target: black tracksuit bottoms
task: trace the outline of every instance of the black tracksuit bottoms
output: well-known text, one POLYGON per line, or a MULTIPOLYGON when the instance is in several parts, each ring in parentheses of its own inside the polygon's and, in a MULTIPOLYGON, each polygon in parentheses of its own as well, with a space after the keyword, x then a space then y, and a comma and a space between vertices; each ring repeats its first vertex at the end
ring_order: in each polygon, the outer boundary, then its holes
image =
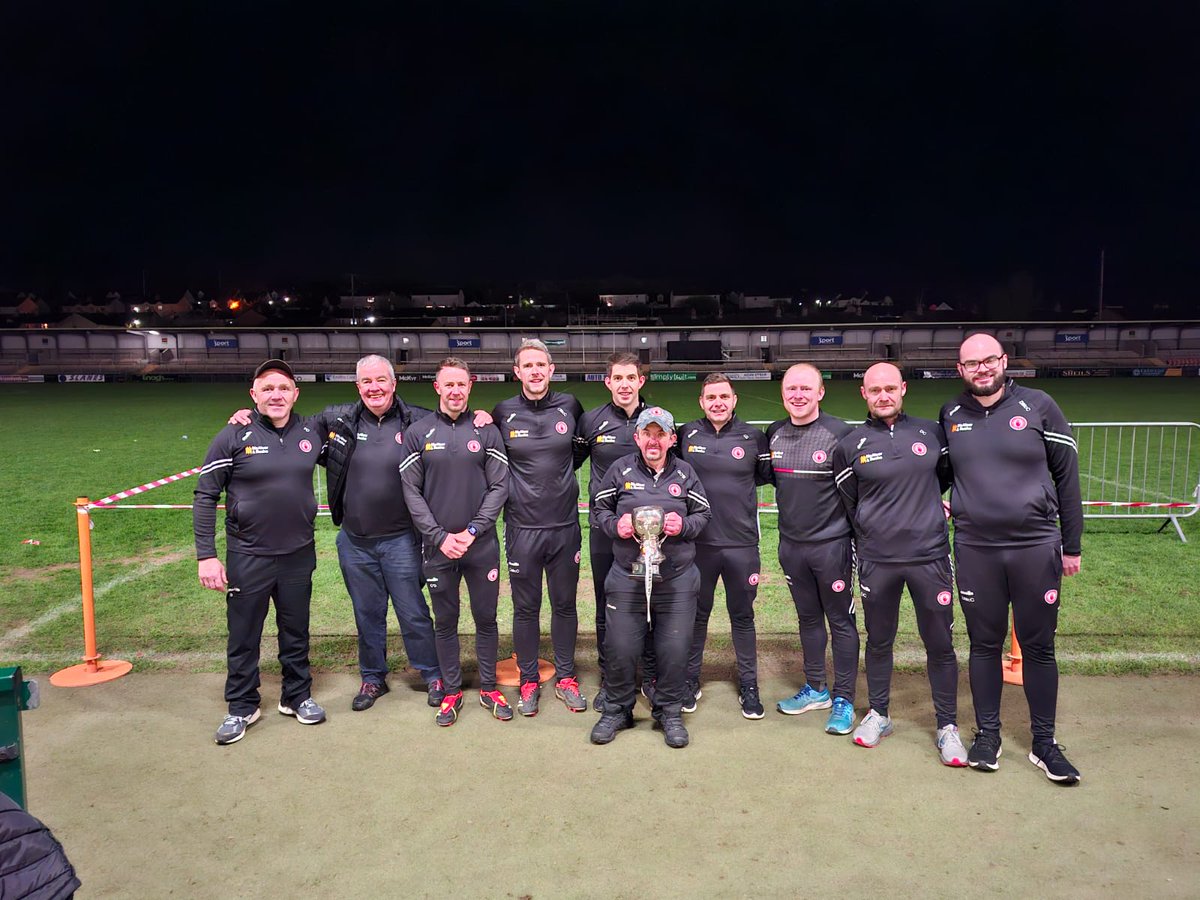
POLYGON ((607 629, 605 638, 607 659, 606 686, 609 712, 632 712, 637 692, 636 669, 646 644, 653 643, 658 669, 653 714, 655 718, 679 716, 686 688, 688 659, 696 613, 699 573, 694 564, 691 569, 674 578, 654 584, 651 600, 651 622, 647 622, 647 603, 643 582, 615 569, 611 570, 606 581, 607 629))
POLYGON ((870 707, 882 715, 888 715, 893 667, 893 647, 898 628, 902 589, 906 583, 913 600, 917 626, 926 650, 927 670, 938 727, 957 723, 957 695, 958 663, 953 644, 953 576, 949 554, 931 561, 911 563, 881 563, 859 560, 858 572, 867 637, 864 655, 870 707))
MULTIPOLYGON (((589 546, 595 601, 595 615, 598 662, 602 683, 607 684, 607 661, 606 638, 607 619, 606 598, 606 585, 608 575, 613 566, 612 539, 603 534, 599 529, 589 529, 589 546)), ((656 677, 656 667, 653 641, 648 639, 642 661, 642 682, 653 682, 656 677)))
POLYGON ((1000 704, 1003 684, 1002 651, 1008 628, 1010 603, 1016 632, 1023 654, 1023 685, 1030 711, 1031 727, 1034 742, 1048 741, 1054 738, 1058 685, 1054 640, 1060 603, 1059 594, 1062 577, 1062 553, 1059 544, 1027 547, 974 547, 955 542, 956 570, 960 599, 970 641, 969 675, 977 726, 982 731, 1000 731, 1000 704))
POLYGON ((225 697, 231 715, 250 716, 261 703, 259 663, 263 629, 270 601, 274 599, 278 637, 278 654, 282 675, 281 703, 293 709, 311 695, 312 682, 309 663, 309 622, 313 572, 316 566, 315 544, 292 553, 278 556, 253 556, 233 551, 227 552, 226 567, 228 586, 226 597, 228 633, 225 697))
POLYGON ((757 683, 756 633, 753 604, 756 598, 759 579, 760 556, 758 545, 730 547, 707 546, 697 544, 696 562, 700 575, 700 585, 692 645, 689 660, 689 680, 700 682, 704 651, 718 578, 723 582, 740 687, 757 683))
POLYGON ((476 633, 475 641, 481 691, 496 690, 496 664, 498 653, 497 609, 499 590, 499 543, 494 528, 478 538, 461 558, 454 560, 447 558, 439 549, 425 546, 423 572, 428 585, 435 622, 435 643, 446 694, 462 691, 461 650, 458 629, 460 614, 460 581, 466 580, 476 633))
POLYGON ((793 542, 781 537, 779 547, 779 559, 797 611, 806 678, 813 689, 821 690, 826 684, 826 646, 831 642, 834 673, 832 695, 854 702, 860 645, 852 590, 853 552, 852 538, 847 536, 829 541, 813 543, 793 542))
POLYGON ((551 634, 556 680, 575 676, 575 654, 578 629, 577 594, 581 551, 581 530, 577 520, 573 525, 541 529, 505 525, 505 550, 513 602, 513 641, 522 683, 539 683, 538 667, 543 571, 551 609, 551 634))

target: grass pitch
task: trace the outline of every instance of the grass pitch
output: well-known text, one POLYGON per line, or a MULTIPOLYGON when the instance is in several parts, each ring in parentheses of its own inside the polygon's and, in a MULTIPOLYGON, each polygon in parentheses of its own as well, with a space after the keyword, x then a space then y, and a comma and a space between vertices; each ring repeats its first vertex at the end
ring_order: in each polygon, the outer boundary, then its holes
MULTIPOLYGON (((0 663, 41 670, 77 662, 82 650, 75 496, 97 498, 200 465, 209 441, 233 409, 249 404, 245 386, 230 384, 130 384, 0 385, 0 404, 26 434, 20 453, 9 454, 0 477, 5 503, 0 509, 0 663)), ((1200 670, 1200 597, 1194 583, 1200 527, 1185 519, 1186 545, 1156 519, 1087 520, 1083 574, 1065 583, 1058 641, 1064 669, 1079 672, 1200 670)), ((105 655, 136 660, 140 668, 219 670, 224 666, 225 619, 222 597, 197 584, 189 510, 116 510, 94 511, 92 531, 99 645, 105 655)), ((1058 379, 1025 383, 1051 392, 1072 421, 1198 421, 1196 382, 1182 379, 1058 379)), ((1135 434, 1118 460, 1114 443, 1102 466, 1080 434, 1086 499, 1126 499, 1096 492, 1130 481, 1160 495, 1192 490, 1200 446, 1147 447, 1135 434)), ((336 562, 333 523, 321 516, 317 523, 318 558, 313 604, 314 664, 328 668, 355 667, 355 625, 336 562)), ((798 652, 795 614, 775 558, 777 538, 773 516, 762 516, 763 575, 757 606, 761 642, 798 652)), ((739 414, 747 420, 773 420, 782 416, 778 382, 739 382, 739 414)), ((680 423, 699 416, 698 383, 647 383, 645 397, 672 410, 680 423)), ((911 414, 934 418, 941 404, 957 391, 957 381, 911 382, 905 404, 911 414)), ((302 384, 298 410, 308 412, 356 397, 352 384, 302 384)), ((855 382, 836 381, 827 383, 826 410, 853 421, 865 413, 855 382)), ((899 665, 918 668, 924 663, 910 608, 905 608, 897 648, 899 665)), ((190 504, 195 481, 189 477, 126 502, 190 504)), ((585 552, 579 604, 581 632, 593 629, 592 586, 585 552)), ((515 391, 515 384, 479 384, 473 404, 486 409, 515 391)), ((565 385, 588 409, 608 399, 602 384, 572 382, 565 385)), ((432 407, 435 398, 429 384, 402 385, 405 398, 432 407)), ((710 623, 715 645, 727 640, 728 619, 718 611, 710 623)), ((509 629, 512 609, 502 585, 501 635, 509 629)), ((965 629, 959 629, 959 647, 965 649, 965 629)))

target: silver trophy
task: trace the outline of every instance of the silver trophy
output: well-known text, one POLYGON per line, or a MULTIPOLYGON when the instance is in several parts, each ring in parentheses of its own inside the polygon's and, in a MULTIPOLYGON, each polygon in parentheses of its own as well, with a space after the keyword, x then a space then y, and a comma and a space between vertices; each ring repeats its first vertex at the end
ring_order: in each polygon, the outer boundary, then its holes
POLYGON ((660 548, 660 537, 663 533, 665 516, 663 508, 654 506, 644 506, 633 509, 632 519, 636 537, 642 549, 637 560, 633 564, 632 573, 633 577, 643 577, 648 580, 660 578, 659 565, 666 559, 660 548))

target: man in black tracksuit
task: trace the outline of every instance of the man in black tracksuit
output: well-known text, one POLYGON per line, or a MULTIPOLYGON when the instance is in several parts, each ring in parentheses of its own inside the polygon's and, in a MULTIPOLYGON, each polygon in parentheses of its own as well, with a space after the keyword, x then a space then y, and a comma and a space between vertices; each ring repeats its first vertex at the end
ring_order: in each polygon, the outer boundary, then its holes
POLYGON ((1079 782, 1079 771, 1067 760, 1055 738, 1058 673, 1054 647, 1062 577, 1080 572, 1083 522, 1077 450, 1069 424, 1057 404, 1044 392, 1020 387, 1006 377, 1007 356, 992 335, 975 334, 961 345, 958 368, 968 390, 943 407, 940 419, 948 441, 954 480, 951 497, 959 593, 970 640, 969 672, 978 730, 969 754, 969 765, 981 771, 997 770, 1001 747, 999 710, 1003 680, 1001 656, 1011 604, 1015 636, 1022 649, 1024 690, 1030 709, 1033 744, 1029 759, 1054 782, 1069 785, 1079 782))
POLYGON ((789 418, 773 423, 766 432, 771 451, 779 522, 779 558, 797 610, 807 684, 796 694, 777 703, 778 711, 792 716, 816 709, 832 709, 825 728, 829 734, 849 734, 853 728, 859 645, 852 590, 853 548, 850 523, 833 480, 832 455, 836 443, 852 429, 848 424, 819 410, 824 391, 821 371, 806 363, 789 367, 782 382, 782 397, 789 418), (834 673, 832 696, 826 685, 825 647, 831 638, 834 673))
POLYGON ((716 373, 707 376, 701 387, 700 404, 706 415, 682 426, 677 447, 680 457, 690 463, 705 486, 710 505, 719 512, 696 540, 700 585, 696 618, 689 660, 689 683, 683 712, 693 712, 701 695, 700 682, 704 648, 718 579, 723 580, 739 679, 739 700, 744 718, 761 719, 764 714, 758 691, 754 608, 760 569, 759 536, 756 486, 772 482, 771 456, 765 433, 736 417, 737 396, 727 376, 716 373))
POLYGON ((439 706, 444 693, 429 610, 421 591, 420 539, 404 501, 399 465, 408 456, 403 439, 413 421, 429 414, 429 410, 407 404, 395 394, 396 380, 391 362, 372 354, 357 361, 355 381, 361 397, 359 403, 327 408, 321 416, 325 431, 324 462, 327 468, 329 500, 333 522, 341 527, 336 540, 339 562, 356 620, 361 686, 351 705, 356 712, 369 709, 380 695, 387 693, 387 620, 389 595, 396 614, 408 659, 427 686, 429 705, 439 706))
POLYGON ((509 490, 504 519, 505 550, 513 601, 513 640, 521 679, 518 711, 527 718, 538 714, 540 693, 538 662, 543 571, 551 608, 551 633, 555 670, 555 695, 574 713, 588 709, 575 673, 575 650, 578 631, 577 592, 581 554, 581 534, 578 505, 579 492, 575 472, 586 456, 575 430, 584 410, 575 396, 551 390, 554 365, 544 342, 526 339, 515 353, 513 372, 522 387, 519 395, 499 403, 491 413, 503 439, 509 463, 509 490))
MULTIPOLYGON (((577 434, 584 450, 590 458, 589 507, 594 504, 597 490, 610 466, 619 459, 638 450, 634 438, 636 420, 646 406, 639 393, 645 382, 636 353, 616 352, 609 357, 604 382, 611 395, 611 401, 585 413, 579 422, 577 434)), ((601 681, 593 706, 597 712, 604 712, 607 693, 605 689, 606 669, 605 635, 606 623, 605 581, 613 563, 611 538, 594 528, 589 528, 589 550, 594 592, 597 650, 601 681)), ((648 688, 654 677, 653 652, 648 641, 647 654, 643 661, 643 677, 647 694, 652 693, 648 688)))
POLYGON ((299 393, 289 364, 272 359, 257 367, 251 392, 256 407, 249 425, 226 425, 211 442, 195 490, 193 520, 199 579, 205 588, 226 591, 228 636, 225 696, 229 710, 214 739, 220 745, 239 741, 260 715, 259 660, 262 631, 270 601, 275 603, 282 685, 279 713, 296 717, 303 725, 324 722, 325 711, 312 700, 309 661, 309 617, 313 571, 315 567, 314 522, 317 509, 312 480, 323 440, 314 422, 291 413, 299 393), (216 505, 222 493, 226 496, 227 564, 220 563, 215 546, 216 505))
POLYGON ((497 608, 499 589, 499 545, 494 526, 508 494, 508 466, 500 436, 494 425, 476 427, 468 410, 471 383, 469 369, 464 361, 451 357, 440 362, 434 386, 440 399, 438 411, 414 423, 409 429, 411 453, 400 466, 405 501, 423 540, 424 572, 433 605, 437 651, 446 692, 436 717, 437 725, 454 725, 463 702, 458 625, 460 610, 459 580, 466 579, 476 630, 476 649, 480 680, 480 704, 502 722, 512 718, 512 710, 503 694, 496 687, 496 662, 498 651, 497 608))
POLYGON ((904 415, 902 399, 907 390, 899 369, 890 363, 877 363, 865 372, 861 391, 870 413, 867 421, 838 442, 832 455, 835 480, 855 530, 858 576, 867 631, 865 662, 871 708, 853 733, 853 743, 871 749, 894 731, 889 712, 894 640, 897 632, 902 589, 907 585, 914 604, 918 629, 926 649, 927 669, 937 720, 936 745, 944 765, 965 767, 968 759, 957 729, 957 659, 953 646, 952 569, 942 494, 950 485, 950 466, 944 435, 938 423, 904 415))
POLYGON ((669 451, 676 441, 673 416, 661 407, 646 408, 636 422, 638 451, 612 464, 598 488, 591 512, 592 527, 611 537, 615 559, 605 582, 608 625, 606 636, 608 699, 606 709, 590 733, 593 744, 609 743, 619 730, 633 726, 632 710, 636 697, 635 669, 652 622, 659 676, 652 711, 668 746, 681 749, 690 739, 681 718, 686 682, 688 656, 695 619, 700 574, 695 564, 695 540, 712 517, 703 486, 689 463, 673 458, 669 451), (632 516, 636 508, 649 506, 663 509, 661 580, 654 581, 650 598, 646 596, 644 577, 631 574, 640 552, 632 516))

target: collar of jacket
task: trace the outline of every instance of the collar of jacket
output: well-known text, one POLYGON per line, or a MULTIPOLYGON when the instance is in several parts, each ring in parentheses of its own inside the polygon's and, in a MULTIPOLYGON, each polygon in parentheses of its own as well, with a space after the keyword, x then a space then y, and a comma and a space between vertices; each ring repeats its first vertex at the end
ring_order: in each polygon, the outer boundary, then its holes
POLYGON ((897 415, 894 426, 889 426, 880 419, 873 416, 868 416, 864 423, 869 427, 884 430, 891 430, 896 426, 903 424, 908 418, 907 414, 902 411, 897 415))
POLYGON ((719 432, 710 420, 705 416, 698 420, 698 426, 712 435, 717 435, 722 432, 729 433, 745 427, 745 423, 737 417, 736 412, 719 432))
POLYGON ((395 416, 399 416, 403 419, 407 419, 407 408, 403 403, 398 396, 393 396, 393 401, 391 406, 386 410, 382 416, 376 417, 374 413, 369 410, 361 399, 357 402, 353 411, 353 420, 357 421, 365 416, 371 416, 381 423, 395 416))
POLYGON ((626 412, 611 401, 607 404, 616 416, 617 415, 626 420, 635 420, 647 406, 646 402, 639 395, 637 405, 632 414, 626 414, 626 412))
POLYGON ((453 418, 443 412, 440 406, 435 411, 435 416, 442 421, 449 424, 456 424, 465 421, 467 425, 471 425, 473 421, 475 410, 469 407, 465 409, 457 418, 453 418))
POLYGON ((558 403, 551 403, 552 398, 556 397, 556 392, 552 389, 548 389, 546 394, 541 398, 536 400, 532 399, 525 395, 523 387, 517 396, 521 403, 528 408, 533 409, 542 409, 558 403))
POLYGON ((274 432, 278 434, 285 434, 294 426, 298 419, 294 409, 290 412, 288 421, 282 428, 278 428, 273 424, 272 420, 255 409, 251 413, 252 424, 255 424, 274 432))

